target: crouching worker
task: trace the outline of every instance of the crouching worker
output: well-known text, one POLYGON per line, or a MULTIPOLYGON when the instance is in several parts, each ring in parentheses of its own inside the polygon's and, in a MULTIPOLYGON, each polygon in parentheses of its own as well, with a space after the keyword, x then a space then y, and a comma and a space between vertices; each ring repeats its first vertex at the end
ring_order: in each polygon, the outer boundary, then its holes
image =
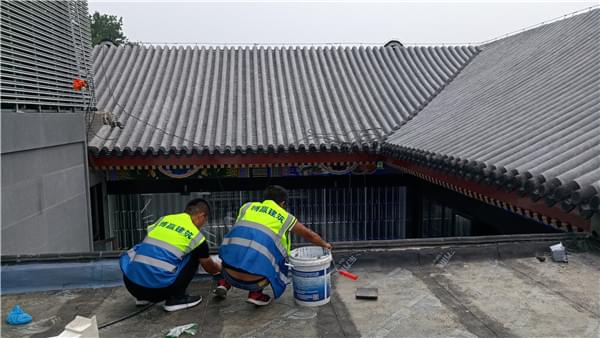
POLYGON ((229 233, 225 237, 219 250, 219 255, 222 261, 222 277, 217 280, 216 295, 224 298, 232 286, 249 291, 247 302, 260 306, 269 304, 272 298, 262 292, 264 287, 271 284, 275 298, 279 298, 284 292, 286 288, 288 267, 286 261, 290 251, 290 232, 303 237, 310 242, 327 249, 331 249, 331 245, 325 241, 317 234, 306 227, 285 210, 288 195, 286 190, 279 186, 270 186, 265 190, 263 202, 252 202, 244 204, 240 209, 236 222, 229 233))
POLYGON ((188 203, 183 213, 167 215, 148 227, 145 239, 120 257, 120 266, 124 276, 124 282, 127 289, 136 299, 136 305, 142 305, 164 301, 163 309, 167 311, 177 311, 198 305, 202 300, 202 296, 191 296, 186 294, 186 290, 193 278, 200 264, 208 273, 217 274, 222 270, 220 264, 212 260, 209 255, 209 247, 200 230, 209 217, 210 211, 208 203, 202 199, 194 199, 188 203))

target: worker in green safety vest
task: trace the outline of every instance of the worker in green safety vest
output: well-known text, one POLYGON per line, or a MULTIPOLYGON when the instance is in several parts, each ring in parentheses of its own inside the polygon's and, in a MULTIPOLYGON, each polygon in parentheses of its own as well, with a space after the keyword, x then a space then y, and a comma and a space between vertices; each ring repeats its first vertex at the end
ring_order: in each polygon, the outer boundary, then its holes
POLYGON ((187 295, 186 290, 197 270, 199 264, 209 273, 214 275, 219 273, 222 265, 209 257, 209 246, 200 230, 207 220, 210 214, 210 207, 204 199, 194 199, 188 203, 183 213, 168 215, 164 216, 148 227, 145 239, 120 257, 120 266, 124 276, 124 282, 127 289, 136 299, 136 304, 141 305, 165 301, 163 308, 167 311, 177 311, 198 305, 202 301, 202 297, 187 295))
POLYGON ((247 302, 260 306, 269 304, 272 298, 262 292, 264 287, 271 284, 275 298, 280 297, 286 289, 288 267, 286 260, 290 252, 290 232, 305 238, 309 242, 330 250, 332 246, 317 234, 298 221, 294 216, 285 210, 288 197, 287 191, 279 186, 269 186, 265 191, 263 201, 246 203, 240 209, 236 222, 224 239, 219 250, 219 256, 222 261, 222 275, 217 281, 217 286, 214 292, 222 298, 226 297, 227 292, 232 286, 249 291, 247 302))

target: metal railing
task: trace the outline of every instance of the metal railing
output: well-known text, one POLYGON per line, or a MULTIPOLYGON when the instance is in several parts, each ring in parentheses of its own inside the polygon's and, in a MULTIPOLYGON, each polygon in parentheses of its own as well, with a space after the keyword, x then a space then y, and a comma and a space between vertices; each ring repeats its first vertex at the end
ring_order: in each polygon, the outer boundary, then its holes
MULTIPOLYGON (((317 232, 328 241, 337 242, 405 239, 406 209, 405 211, 406 189, 400 185, 390 187, 357 187, 298 189, 290 191, 288 210, 307 226, 317 232)), ((200 197, 207 199, 212 206, 211 217, 202 230, 211 246, 218 246, 229 229, 234 223, 240 206, 245 202, 261 200, 262 191, 227 191, 225 192, 214 192, 192 193, 185 195, 175 193, 149 194, 109 195, 110 236, 115 238, 118 248, 127 248, 141 241, 146 234, 146 227, 163 215, 180 212, 189 200, 200 197)), ((304 243, 304 239, 292 236, 293 243, 304 243)))

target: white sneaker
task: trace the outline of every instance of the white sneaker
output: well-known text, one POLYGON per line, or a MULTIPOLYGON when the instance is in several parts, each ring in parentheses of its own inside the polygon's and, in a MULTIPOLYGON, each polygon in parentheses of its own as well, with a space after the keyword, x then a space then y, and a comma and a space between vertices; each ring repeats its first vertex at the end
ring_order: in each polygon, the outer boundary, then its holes
POLYGON ((186 295, 184 296, 176 297, 172 297, 168 298, 163 306, 164 310, 170 312, 181 310, 193 307, 201 303, 203 298, 200 296, 192 296, 186 295))
POLYGON ((136 299, 135 301, 135 305, 138 306, 145 306, 151 303, 150 301, 144 300, 140 300, 136 299))

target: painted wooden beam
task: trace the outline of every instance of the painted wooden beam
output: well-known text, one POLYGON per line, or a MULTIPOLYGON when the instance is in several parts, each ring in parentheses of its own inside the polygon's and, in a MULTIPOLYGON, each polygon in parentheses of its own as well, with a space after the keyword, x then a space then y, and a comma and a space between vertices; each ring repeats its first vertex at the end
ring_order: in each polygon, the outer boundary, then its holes
POLYGON ((145 155, 123 156, 101 156, 97 157, 92 155, 89 158, 90 166, 94 168, 112 168, 116 167, 137 168, 164 166, 191 166, 214 167, 255 167, 278 166, 290 164, 337 163, 362 163, 383 161, 383 157, 379 155, 364 153, 326 153, 291 153, 269 154, 244 154, 222 155, 161 155, 157 156, 145 155))

